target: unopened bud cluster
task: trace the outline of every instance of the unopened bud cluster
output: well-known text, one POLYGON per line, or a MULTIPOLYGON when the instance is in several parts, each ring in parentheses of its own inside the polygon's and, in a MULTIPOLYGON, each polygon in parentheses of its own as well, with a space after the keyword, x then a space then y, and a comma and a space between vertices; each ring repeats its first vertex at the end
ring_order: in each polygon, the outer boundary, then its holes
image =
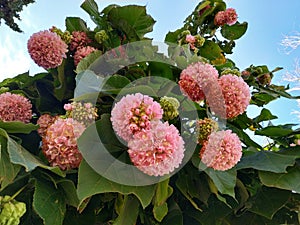
POLYGON ((67 112, 66 111, 66 115, 68 118, 72 118, 77 121, 81 123, 86 126, 87 126, 93 123, 98 116, 97 112, 97 108, 95 107, 90 103, 72 102, 73 103, 66 104, 65 103, 64 108, 67 112))
POLYGON ((25 214, 26 210, 26 204, 22 202, 19 202, 6 195, 7 196, 0 196, 0 225, 18 225, 20 222, 20 218, 25 214))
POLYGON ((218 130, 218 126, 217 122, 210 118, 205 118, 197 121, 196 127, 198 135, 198 143, 202 145, 203 145, 204 142, 207 141, 208 137, 211 133, 216 131, 218 130))
POLYGON ((228 68, 224 69, 221 73, 221 75, 232 74, 230 75, 235 75, 240 77, 241 76, 241 72, 237 69, 233 69, 228 68))
POLYGON ((50 31, 55 33, 67 44, 69 44, 71 42, 72 36, 69 31, 67 31, 63 32, 62 30, 54 26, 50 29, 50 31))
POLYGON ((106 32, 105 30, 101 30, 95 34, 95 38, 96 40, 99 44, 103 44, 105 41, 109 39, 109 37, 106 32))
POLYGON ((160 101, 161 108, 163 109, 163 119, 166 120, 171 120, 175 118, 179 115, 178 109, 180 105, 179 101, 176 98, 164 96, 164 97, 161 98, 160 101))

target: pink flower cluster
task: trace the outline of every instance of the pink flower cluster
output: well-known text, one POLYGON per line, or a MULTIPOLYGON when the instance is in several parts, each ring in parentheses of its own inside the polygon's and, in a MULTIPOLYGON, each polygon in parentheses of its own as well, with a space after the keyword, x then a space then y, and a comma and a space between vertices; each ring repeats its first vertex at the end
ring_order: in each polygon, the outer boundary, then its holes
POLYGON ((208 138, 208 142, 205 142, 200 152, 200 156, 201 160, 205 165, 214 169, 224 171, 230 169, 236 165, 240 160, 242 156, 242 148, 241 143, 237 135, 229 130, 219 131, 211 133, 208 138))
POLYGON ((175 168, 178 168, 184 156, 184 143, 177 129, 174 125, 169 125, 168 122, 163 123, 161 122, 152 123, 152 129, 138 133, 133 139, 129 141, 128 145, 129 149, 128 152, 132 162, 139 169, 143 172, 151 176, 162 176, 169 173, 173 172, 175 168))
POLYGON ((226 24, 228 25, 232 25, 236 23, 237 21, 237 14, 234 8, 229 8, 224 11, 219 11, 215 16, 214 20, 214 24, 218 26, 222 26, 226 24))
POLYGON ((91 53, 97 50, 98 49, 94 49, 96 48, 89 46, 85 46, 87 47, 81 47, 77 49, 74 55, 74 62, 75 66, 77 66, 81 60, 91 53))
POLYGON ((64 57, 65 59, 66 57, 66 53, 68 50, 68 46, 67 45, 57 34, 47 30, 43 31, 41 31, 32 35, 28 41, 27 46, 29 54, 36 64, 46 69, 54 68, 58 66, 62 63, 64 57))
POLYGON ((25 123, 29 123, 32 117, 32 105, 29 100, 25 97, 21 95, 17 94, 13 94, 9 92, 5 92, 5 93, 0 94, 0 120, 5 122, 14 121, 20 121, 25 123))
POLYGON ((133 135, 143 130, 151 130, 151 121, 157 121, 162 119, 163 111, 159 103, 155 102, 151 97, 137 93, 135 94, 130 94, 125 96, 117 103, 115 105, 111 112, 111 119, 113 127, 116 132, 120 137, 126 141, 132 140, 133 135))
POLYGON ((231 74, 227 74, 220 77, 219 81, 219 85, 221 86, 222 91, 225 102, 226 112, 226 117, 229 118, 233 118, 241 114, 245 111, 249 104, 251 96, 250 93, 250 89, 249 87, 242 78, 231 74))
POLYGON ((88 37, 86 33, 82 31, 73 31, 70 45, 70 49, 71 51, 75 51, 80 48, 85 47, 90 43, 91 43, 91 41, 88 37))
POLYGON ((246 82, 242 78, 232 74, 227 74, 222 76, 218 79, 218 71, 211 65, 207 63, 198 62, 188 66, 188 67, 181 72, 179 83, 180 88, 182 92, 186 95, 193 101, 198 102, 205 99, 207 103, 210 107, 213 112, 222 117, 227 118, 233 118, 243 113, 249 105, 251 97, 250 93, 250 89, 246 82))
POLYGON ((218 75, 218 71, 211 65, 207 63, 199 62, 198 62, 188 66, 188 67, 181 72, 179 84, 181 91, 186 95, 193 101, 197 102, 205 99, 205 93, 209 87, 210 84, 216 81, 217 81, 218 75))
POLYGON ((127 95, 120 100, 114 107, 111 112, 111 119, 114 130, 121 138, 128 142, 128 152, 131 160, 134 165, 143 172, 151 176, 162 176, 170 173, 179 166, 184 156, 184 142, 175 126, 161 122, 163 111, 159 103, 155 101, 149 96, 137 93, 127 95))
POLYGON ((82 124, 71 118, 63 119, 58 117, 47 129, 44 136, 42 140, 42 150, 45 156, 49 162, 51 166, 57 166, 63 170, 73 169, 78 167, 82 159, 82 156, 78 149, 77 143, 77 139, 83 132, 86 127, 82 124))
POLYGON ((58 118, 57 116, 53 116, 49 114, 44 114, 42 115, 41 115, 37 121, 38 126, 39 124, 39 129, 37 130, 39 135, 42 137, 44 137, 46 133, 47 129, 50 125, 54 123, 54 121, 58 118))

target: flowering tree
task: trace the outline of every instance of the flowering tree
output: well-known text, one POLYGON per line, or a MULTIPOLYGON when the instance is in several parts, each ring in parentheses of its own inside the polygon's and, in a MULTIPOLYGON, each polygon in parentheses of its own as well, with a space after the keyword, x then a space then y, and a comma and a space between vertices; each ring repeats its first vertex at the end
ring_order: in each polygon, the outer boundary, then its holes
POLYGON ((96 26, 93 30, 89 29, 83 20, 77 17, 67 17, 65 31, 55 27, 32 34, 27 44, 29 54, 36 64, 44 68, 45 72, 30 76, 27 72, 0 82, 0 141, 1 145, 0 172, 0 224, 36 224, 54 225, 113 224, 117 225, 190 224, 246 224, 299 224, 300 197, 299 180, 300 175, 299 130, 294 128, 295 124, 274 125, 270 122, 266 127, 262 123, 278 118, 263 106, 281 97, 299 99, 287 93, 288 87, 272 85, 272 78, 280 68, 270 69, 265 65, 251 65, 247 68, 239 69, 229 57, 238 39, 244 35, 247 29, 247 22, 237 22, 237 12, 220 0, 201 1, 186 19, 181 29, 167 33, 164 43, 156 43, 145 36, 152 31, 155 22, 143 6, 131 5, 126 6, 110 5, 100 12, 94 0, 86 0, 81 6, 91 17, 96 26), (252 119, 246 112, 250 104, 261 108, 260 114, 252 119), (269 138, 269 143, 264 145, 249 137, 251 133, 269 138))
POLYGON ((22 32, 18 25, 18 24, 15 23, 14 19, 16 19, 20 20, 20 17, 19 12, 22 11, 24 5, 25 6, 26 6, 31 3, 34 3, 34 0, 2 0, 0 4, 0 23, 2 18, 4 20, 6 25, 7 25, 13 30, 17 32, 22 32))

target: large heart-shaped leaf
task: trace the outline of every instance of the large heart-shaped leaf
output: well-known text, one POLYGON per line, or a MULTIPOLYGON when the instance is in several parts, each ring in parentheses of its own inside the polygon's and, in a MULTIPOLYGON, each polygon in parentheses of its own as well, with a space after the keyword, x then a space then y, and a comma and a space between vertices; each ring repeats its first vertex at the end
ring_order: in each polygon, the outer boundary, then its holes
POLYGON ((246 22, 240 23, 238 22, 233 25, 230 26, 226 24, 223 27, 222 25, 221 33, 223 37, 230 40, 234 40, 238 39, 244 35, 247 29, 248 25, 248 23, 246 22))
POLYGON ((115 7, 110 10, 108 14, 108 19, 111 23, 113 27, 118 29, 124 32, 126 35, 129 41, 137 41, 143 39, 144 35, 147 33, 151 32, 153 30, 153 26, 155 22, 153 18, 149 15, 146 12, 146 8, 143 6, 131 5, 127 5, 129 6, 119 7, 115 7))

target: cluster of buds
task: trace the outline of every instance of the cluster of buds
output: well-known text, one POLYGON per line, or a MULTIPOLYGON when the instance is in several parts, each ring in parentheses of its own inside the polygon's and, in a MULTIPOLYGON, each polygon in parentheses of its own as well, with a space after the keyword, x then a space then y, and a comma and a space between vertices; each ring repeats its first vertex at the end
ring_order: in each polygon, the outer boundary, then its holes
POLYGON ((66 44, 70 44, 71 40, 72 40, 72 36, 69 31, 64 31, 64 32, 60 29, 54 26, 53 25, 51 29, 50 27, 50 31, 56 33, 66 44))
POLYGON ((19 202, 12 198, 12 197, 5 195, 7 196, 0 196, 0 224, 3 225, 18 225, 20 222, 20 218, 25 214, 26 210, 26 204, 22 202, 19 202))
POLYGON ((64 109, 66 110, 66 115, 68 118, 72 118, 77 121, 81 123, 87 127, 88 126, 94 122, 98 116, 97 112, 97 108, 92 105, 91 103, 87 103, 77 102, 74 101, 74 102, 67 104, 64 105, 64 109))
POLYGON ((176 118, 179 114, 178 109, 180 105, 179 101, 176 98, 164 96, 164 97, 161 98, 160 101, 161 108, 163 109, 163 119, 166 120, 171 120, 176 118))
POLYGON ((237 69, 225 68, 221 73, 221 77, 223 75, 230 74, 235 75, 239 77, 241 76, 241 72, 237 69))
POLYGON ((203 145, 205 141, 207 141, 208 138, 211 133, 216 131, 218 130, 218 126, 217 122, 210 118, 205 118, 197 121, 196 125, 196 129, 198 136, 198 143, 201 145, 203 145))
POLYGON ((106 32, 105 30, 101 30, 95 34, 95 39, 99 44, 103 44, 105 41, 109 39, 109 37, 106 32))

